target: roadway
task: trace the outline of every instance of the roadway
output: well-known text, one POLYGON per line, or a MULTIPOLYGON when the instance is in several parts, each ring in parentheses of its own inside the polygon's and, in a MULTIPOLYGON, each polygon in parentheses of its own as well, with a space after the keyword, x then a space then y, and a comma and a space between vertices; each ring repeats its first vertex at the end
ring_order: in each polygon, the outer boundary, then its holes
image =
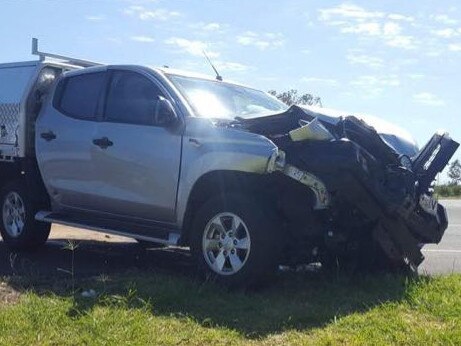
POLYGON ((461 200, 457 199, 458 200, 443 200, 439 202, 447 208, 449 225, 440 243, 436 245, 428 245, 423 248, 423 252, 425 259, 419 268, 419 272, 432 275, 437 274, 445 274, 454 272, 461 273, 461 200))

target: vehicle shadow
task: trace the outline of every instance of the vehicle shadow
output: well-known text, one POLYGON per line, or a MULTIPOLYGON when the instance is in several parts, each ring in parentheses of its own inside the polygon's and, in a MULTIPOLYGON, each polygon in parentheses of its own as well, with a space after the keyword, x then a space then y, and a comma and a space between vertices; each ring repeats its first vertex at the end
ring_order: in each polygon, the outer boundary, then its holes
POLYGON ((185 272, 190 264, 189 253, 183 249, 147 249, 135 242, 117 242, 82 239, 53 239, 48 241, 44 247, 32 252, 22 252, 16 253, 9 250, 0 241, 0 276, 10 276, 64 278, 68 277, 68 273, 73 271, 76 278, 80 279, 101 274, 112 274, 121 273, 133 270, 161 270, 185 272))
POLYGON ((340 274, 327 274, 320 271, 280 272, 268 286, 257 291, 248 292, 230 291, 213 283, 198 281, 193 274, 194 270, 186 251, 165 249, 146 250, 134 243, 112 243, 80 241, 74 252, 74 266, 75 282, 71 283, 71 252, 65 248, 65 240, 49 244, 44 249, 33 254, 17 255, 9 273, 4 273, 4 261, 8 262, 10 257, 0 243, 0 275, 7 275, 10 286, 22 291, 26 290, 42 295, 72 296, 71 287, 75 287, 74 304, 67 314, 74 319, 101 306, 129 309, 148 309, 154 315, 192 319, 203 326, 212 327, 217 326, 237 331, 247 338, 255 338, 290 330, 308 330, 336 322, 339 318, 353 313, 365 311, 383 303, 398 301, 404 297, 407 279, 400 276, 383 275, 373 276, 348 276, 340 274), (88 293, 91 288, 96 294, 89 297, 82 296, 82 292, 88 293))

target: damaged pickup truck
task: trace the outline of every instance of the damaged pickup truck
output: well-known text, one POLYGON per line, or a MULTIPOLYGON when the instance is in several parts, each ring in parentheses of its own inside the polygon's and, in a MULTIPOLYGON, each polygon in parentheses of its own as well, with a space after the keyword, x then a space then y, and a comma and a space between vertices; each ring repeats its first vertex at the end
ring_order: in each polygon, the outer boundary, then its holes
POLYGON ((27 250, 43 245, 48 238, 51 222, 131 237, 148 247, 173 245, 190 247, 198 269, 204 274, 230 286, 255 284, 269 276, 280 265, 320 262, 325 267, 354 265, 371 269, 384 266, 416 268, 422 261, 421 246, 439 242, 447 226, 446 210, 433 199, 431 185, 459 146, 446 134, 435 134, 420 151, 406 132, 380 121, 314 108, 288 107, 264 92, 231 83, 168 69, 156 69, 139 66, 111 66, 40 52, 35 41, 33 51, 41 60, 0 65, 0 171, 2 220, 0 230, 4 242, 15 250, 27 250))

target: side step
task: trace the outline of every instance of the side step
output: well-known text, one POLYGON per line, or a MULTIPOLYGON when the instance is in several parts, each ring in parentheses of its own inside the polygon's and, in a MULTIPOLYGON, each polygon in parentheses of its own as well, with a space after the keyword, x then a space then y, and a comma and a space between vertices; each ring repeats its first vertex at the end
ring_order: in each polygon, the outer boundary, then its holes
POLYGON ((146 225, 135 225, 124 222, 104 219, 95 219, 81 218, 67 214, 47 211, 39 211, 35 216, 35 220, 39 221, 86 229, 88 230, 122 236, 150 242, 173 246, 179 245, 180 233, 146 225))

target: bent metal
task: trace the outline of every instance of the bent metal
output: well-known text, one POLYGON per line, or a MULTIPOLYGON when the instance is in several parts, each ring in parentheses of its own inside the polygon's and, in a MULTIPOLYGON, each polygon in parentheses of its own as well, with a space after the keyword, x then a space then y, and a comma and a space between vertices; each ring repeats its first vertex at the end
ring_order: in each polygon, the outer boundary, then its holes
POLYGON ((314 107, 288 107, 264 92, 217 78, 171 69, 128 65, 106 65, 39 51, 37 40, 33 40, 32 53, 40 58, 34 61, 0 64, 0 156, 2 221, 0 231, 4 242, 13 249, 26 251, 44 244, 48 238, 51 222, 131 237, 147 247, 177 245, 190 247, 196 267, 201 274, 229 286, 249 286, 261 283, 280 266, 320 261, 325 269, 350 266, 363 270, 406 268, 414 270, 422 261, 421 246, 440 241, 448 224, 446 211, 434 198, 431 186, 437 174, 442 171, 459 146, 447 133, 437 133, 420 149, 404 130, 382 120, 314 107))

